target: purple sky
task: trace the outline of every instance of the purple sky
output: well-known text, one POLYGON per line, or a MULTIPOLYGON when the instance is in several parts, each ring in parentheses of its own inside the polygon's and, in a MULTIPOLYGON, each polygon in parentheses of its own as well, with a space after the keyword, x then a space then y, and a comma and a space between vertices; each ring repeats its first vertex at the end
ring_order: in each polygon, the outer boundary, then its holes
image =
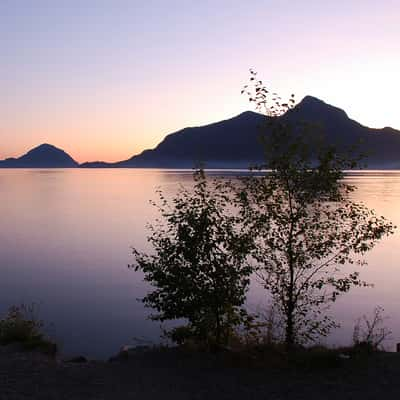
POLYGON ((146 148, 155 146, 166 134, 186 126, 199 125, 227 118, 250 108, 246 99, 239 94, 248 77, 248 68, 253 67, 259 71, 259 76, 275 90, 283 94, 294 92, 299 100, 308 93, 346 110, 351 117, 366 125, 374 127, 390 126, 400 129, 399 95, 400 89, 400 0, 299 1, 235 0, 148 0, 144 1, 100 0, 0 0, 0 138, 0 158, 19 155, 38 144, 47 142, 63 148, 79 161, 103 159, 110 161, 125 159, 146 148))

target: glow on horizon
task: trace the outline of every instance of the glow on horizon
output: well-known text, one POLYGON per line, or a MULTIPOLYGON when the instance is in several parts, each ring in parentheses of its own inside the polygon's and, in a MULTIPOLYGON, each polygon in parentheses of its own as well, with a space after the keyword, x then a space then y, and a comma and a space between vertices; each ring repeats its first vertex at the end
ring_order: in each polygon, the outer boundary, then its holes
POLYGON ((400 91, 400 24, 400 5, 399 1, 345 0, 327 3, 315 0, 294 1, 278 0, 246 2, 236 0, 204 1, 200 3, 192 0, 150 0, 146 2, 117 0, 57 1, 41 0, 33 1, 0 2, 0 49, 2 56, 0 67, 0 159, 20 155, 40 143, 47 142, 62 148, 79 162, 99 160, 114 161, 126 159, 160 142, 165 135, 188 126, 197 126, 228 118, 249 109, 246 99, 240 96, 240 89, 247 80, 249 67, 257 68, 260 77, 281 93, 295 93, 298 100, 309 94, 344 109, 352 118, 367 126, 400 128, 397 96, 400 91))

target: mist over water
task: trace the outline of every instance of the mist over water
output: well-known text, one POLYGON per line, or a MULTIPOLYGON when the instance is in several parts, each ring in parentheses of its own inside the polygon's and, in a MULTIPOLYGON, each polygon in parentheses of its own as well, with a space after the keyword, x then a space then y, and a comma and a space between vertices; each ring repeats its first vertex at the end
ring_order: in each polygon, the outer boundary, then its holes
MULTIPOLYGON (((122 345, 129 343, 136 337, 157 343, 161 333, 159 324, 145 319, 149 312, 136 300, 145 294, 148 288, 142 281, 142 274, 127 269, 127 265, 132 262, 130 246, 147 250, 145 225, 158 215, 148 201, 157 199, 155 190, 160 187, 167 196, 173 196, 180 184, 191 184, 191 171, 182 171, 146 169, 74 169, 64 170, 48 169, 44 170, 0 170, 0 315, 12 304, 36 302, 39 306, 39 316, 44 320, 51 335, 60 343, 65 354, 80 354, 96 358, 105 358, 117 352, 122 345)), ((386 324, 393 330, 393 343, 400 342, 400 313, 398 309, 400 302, 400 233, 398 229, 393 236, 384 239, 367 257, 368 266, 363 267, 362 278, 375 284, 375 288, 357 289, 341 298, 331 310, 342 326, 325 341, 330 344, 350 344, 355 319, 365 313, 371 313, 375 305, 382 305, 390 318, 386 324)), ((353 196, 400 227, 400 171, 365 171, 350 175, 345 179, 358 187, 353 196)), ((265 292, 254 281, 249 298, 249 305, 253 308, 265 303, 265 292)))

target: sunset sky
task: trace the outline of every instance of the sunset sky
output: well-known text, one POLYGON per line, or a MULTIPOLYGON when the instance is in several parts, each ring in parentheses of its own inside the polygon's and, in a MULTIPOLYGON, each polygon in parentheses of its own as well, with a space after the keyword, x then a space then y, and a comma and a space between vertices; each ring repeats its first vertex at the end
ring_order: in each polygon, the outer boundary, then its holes
POLYGON ((0 158, 18 156, 40 143, 47 142, 63 148, 79 162, 99 160, 113 161, 125 159, 147 148, 153 147, 167 134, 187 126, 201 125, 230 117, 249 109, 249 103, 239 92, 247 80, 249 67, 256 68, 261 78, 282 94, 296 93, 298 101, 307 93, 345 109, 349 116, 370 127, 390 126, 400 129, 400 0, 342 0, 332 1, 310 0, 124 0, 0 0, 0 158))

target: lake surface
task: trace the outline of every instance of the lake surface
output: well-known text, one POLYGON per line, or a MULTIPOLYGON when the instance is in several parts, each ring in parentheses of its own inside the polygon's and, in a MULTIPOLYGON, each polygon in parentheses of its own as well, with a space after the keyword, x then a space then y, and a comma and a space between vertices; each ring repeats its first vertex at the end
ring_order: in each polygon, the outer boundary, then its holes
MULTIPOLYGON (((157 213, 148 201, 156 198, 155 191, 159 187, 168 195, 174 194, 180 184, 191 183, 191 171, 132 169, 0 170, 0 315, 4 314, 10 305, 22 303, 37 303, 40 318, 44 320, 51 335, 59 342, 64 353, 70 355, 82 354, 93 358, 105 358, 117 352, 122 345, 142 341, 158 343, 161 331, 159 324, 146 319, 149 312, 137 300, 149 289, 142 281, 142 274, 128 269, 127 265, 132 261, 130 246, 147 250, 145 224, 153 220, 157 213)), ((331 311, 342 326, 327 339, 328 344, 350 344, 355 320, 363 314, 371 312, 376 305, 383 306, 389 318, 385 323, 393 332, 393 340, 387 344, 390 350, 400 338, 400 232, 398 229, 393 236, 385 239, 367 256, 368 266, 363 267, 362 278, 375 284, 375 288, 357 289, 340 299, 331 311)), ((400 226, 400 171, 365 171, 350 175, 347 180, 359 188, 353 196, 400 226)), ((255 309, 265 303, 265 294, 255 281, 249 296, 249 307, 255 309)))

